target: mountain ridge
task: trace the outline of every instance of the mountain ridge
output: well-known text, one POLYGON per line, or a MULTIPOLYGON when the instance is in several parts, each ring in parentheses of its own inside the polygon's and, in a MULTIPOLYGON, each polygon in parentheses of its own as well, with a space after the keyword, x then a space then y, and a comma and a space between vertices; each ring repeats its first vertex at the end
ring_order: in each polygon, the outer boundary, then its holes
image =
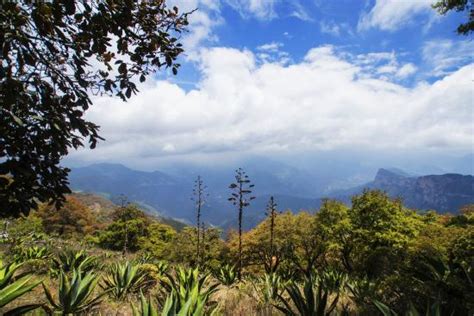
MULTIPOLYGON (((453 174, 417 176, 396 168, 380 168, 371 182, 348 189, 325 194, 321 193, 314 196, 304 196, 311 191, 312 181, 310 176, 305 176, 297 169, 287 168, 282 164, 273 164, 260 171, 251 169, 251 178, 256 185, 254 192, 256 198, 247 210, 247 228, 252 227, 264 218, 266 204, 270 196, 274 196, 281 210, 289 209, 296 212, 302 209, 313 211, 318 210, 322 198, 336 198, 349 204, 351 196, 359 193, 366 189, 379 189, 387 192, 392 198, 401 197, 408 207, 419 210, 434 209, 440 212, 457 212, 463 205, 474 203, 474 177, 470 175, 453 174), (285 192, 284 181, 301 181, 285 192), (294 194, 298 187, 309 186, 305 194, 294 194), (275 187, 275 191, 271 193, 271 184, 278 181, 280 174, 282 179, 275 187), (263 188, 258 187, 259 182, 263 188), (292 169, 296 174, 292 174, 292 169)), ((79 191, 103 194, 113 201, 123 193, 129 200, 143 206, 151 214, 179 219, 190 224, 194 222, 194 214, 191 196, 194 179, 189 179, 185 176, 173 175, 160 171, 138 171, 119 164, 102 163, 84 167, 72 169, 70 179, 72 188, 79 191)), ((210 196, 203 210, 203 220, 215 226, 235 227, 234 210, 227 200, 228 184, 233 180, 231 171, 208 173, 210 182, 210 196)), ((187 174, 198 174, 197 171, 188 170, 187 174)))

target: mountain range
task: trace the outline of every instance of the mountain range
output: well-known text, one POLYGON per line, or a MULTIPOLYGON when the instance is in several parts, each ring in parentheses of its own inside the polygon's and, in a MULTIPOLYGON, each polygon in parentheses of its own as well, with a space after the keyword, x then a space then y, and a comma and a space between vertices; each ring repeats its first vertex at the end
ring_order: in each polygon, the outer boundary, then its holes
MULTIPOLYGON (((379 169, 372 181, 346 189, 327 189, 335 183, 327 179, 278 162, 270 162, 265 164, 251 164, 245 169, 255 185, 254 193, 256 198, 246 210, 244 228, 251 228, 265 217, 265 205, 272 194, 278 204, 278 209, 297 211, 302 210, 315 211, 319 208, 322 198, 336 198, 350 204, 350 197, 366 188, 384 190, 392 197, 401 197, 408 207, 420 210, 434 209, 440 212, 456 212, 464 205, 474 203, 474 179, 472 175, 451 174, 416 176, 397 169, 379 169)), ((71 186, 75 191, 99 194, 117 202, 120 195, 125 195, 129 201, 137 203, 151 214, 172 218, 191 224, 195 222, 191 197, 194 180, 198 174, 202 176, 208 188, 209 197, 203 211, 203 220, 212 225, 228 228, 236 225, 235 209, 227 200, 230 193, 228 187, 233 180, 233 169, 218 168, 194 168, 187 166, 168 168, 166 172, 158 171, 151 172, 134 170, 119 164, 102 163, 78 168, 73 168, 69 177, 71 186)))

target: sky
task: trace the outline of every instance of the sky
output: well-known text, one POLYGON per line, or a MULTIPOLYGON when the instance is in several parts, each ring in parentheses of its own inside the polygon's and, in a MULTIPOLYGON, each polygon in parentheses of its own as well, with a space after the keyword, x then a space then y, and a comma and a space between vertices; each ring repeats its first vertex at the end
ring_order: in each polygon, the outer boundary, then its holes
POLYGON ((93 104, 86 117, 101 126, 101 134, 106 140, 93 150, 84 149, 71 153, 67 160, 73 164, 86 164, 96 162, 119 162, 132 166, 152 169, 162 161, 193 160, 213 161, 253 154, 273 157, 290 153, 306 153, 374 150, 386 155, 393 151, 431 155, 465 155, 474 153, 474 45, 473 36, 456 35, 455 28, 467 18, 467 13, 452 12, 443 17, 430 7, 434 0, 304 0, 169 0, 183 12, 197 9, 190 17, 189 31, 180 37, 186 51, 180 58, 181 68, 177 76, 162 70, 138 86, 140 92, 127 102, 108 97, 93 97, 93 104))

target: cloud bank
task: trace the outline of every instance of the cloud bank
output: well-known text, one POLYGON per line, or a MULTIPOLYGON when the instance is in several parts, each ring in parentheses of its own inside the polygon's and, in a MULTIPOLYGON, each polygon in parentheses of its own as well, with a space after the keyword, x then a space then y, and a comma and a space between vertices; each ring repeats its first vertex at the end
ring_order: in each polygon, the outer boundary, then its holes
POLYGON ((397 83, 397 76, 408 76, 416 71, 411 64, 394 63, 394 52, 352 56, 331 46, 321 46, 309 50, 303 60, 291 63, 261 62, 257 52, 220 47, 200 50, 199 59, 200 81, 197 88, 189 91, 167 81, 151 80, 140 87, 141 92, 127 103, 107 97, 96 97, 87 118, 101 125, 101 133, 107 139, 94 150, 81 150, 71 155, 83 161, 170 157, 196 154, 243 153, 274 153, 298 150, 326 150, 346 148, 376 148, 389 151, 431 149, 472 151, 474 130, 472 79, 474 64, 467 65, 431 84, 422 82, 411 88, 397 83), (380 74, 380 60, 385 60, 394 67, 380 74))

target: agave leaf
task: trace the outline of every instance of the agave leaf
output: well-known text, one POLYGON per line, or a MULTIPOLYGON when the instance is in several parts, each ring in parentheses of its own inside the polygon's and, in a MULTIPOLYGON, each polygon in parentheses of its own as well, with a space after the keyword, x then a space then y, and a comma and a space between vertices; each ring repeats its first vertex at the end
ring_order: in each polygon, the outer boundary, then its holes
POLYGON ((4 306, 18 297, 31 290, 35 287, 41 283, 41 280, 28 285, 27 283, 31 280, 32 277, 26 276, 19 279, 0 290, 0 307, 4 306))
POLYGON ((377 301, 375 301, 373 302, 377 309, 385 316, 397 316, 398 314, 394 311, 391 309, 386 305, 381 302, 377 301))
POLYGON ((20 306, 8 311, 3 314, 5 316, 11 316, 22 315, 26 314, 26 313, 39 308, 43 306, 40 304, 30 304, 28 305, 20 306))

